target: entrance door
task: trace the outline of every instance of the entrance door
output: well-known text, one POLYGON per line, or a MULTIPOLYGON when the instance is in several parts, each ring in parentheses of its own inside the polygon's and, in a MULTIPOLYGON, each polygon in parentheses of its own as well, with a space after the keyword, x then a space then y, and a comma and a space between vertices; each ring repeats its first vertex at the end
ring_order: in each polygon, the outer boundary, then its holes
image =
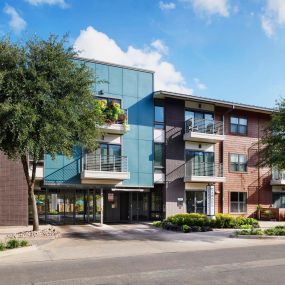
POLYGON ((147 192, 132 192, 131 197, 132 195, 132 201, 131 205, 132 209, 132 220, 135 221, 144 221, 149 220, 149 193, 147 192))
POLYGON ((129 219, 129 193, 127 192, 121 192, 120 195, 120 220, 123 221, 128 221, 129 219))
POLYGON ((186 198, 187 212, 190 213, 197 213, 206 214, 206 192, 204 191, 187 191, 186 194, 186 198))

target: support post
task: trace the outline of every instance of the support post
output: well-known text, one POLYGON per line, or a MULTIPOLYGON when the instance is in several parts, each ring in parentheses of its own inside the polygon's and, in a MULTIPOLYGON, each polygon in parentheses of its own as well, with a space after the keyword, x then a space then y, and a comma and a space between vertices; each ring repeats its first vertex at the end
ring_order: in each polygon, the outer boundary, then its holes
POLYGON ((103 192, 103 188, 100 189, 100 194, 101 198, 100 196, 101 202, 101 213, 100 220, 100 224, 103 225, 103 221, 104 209, 104 201, 103 192))

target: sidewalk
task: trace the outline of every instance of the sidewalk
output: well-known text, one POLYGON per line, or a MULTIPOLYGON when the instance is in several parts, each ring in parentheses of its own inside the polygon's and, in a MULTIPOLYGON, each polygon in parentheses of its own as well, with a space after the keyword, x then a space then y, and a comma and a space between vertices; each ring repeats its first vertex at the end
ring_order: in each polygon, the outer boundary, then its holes
POLYGON ((285 221, 258 221, 260 226, 260 228, 271 228, 277 226, 284 226, 285 228, 285 221))

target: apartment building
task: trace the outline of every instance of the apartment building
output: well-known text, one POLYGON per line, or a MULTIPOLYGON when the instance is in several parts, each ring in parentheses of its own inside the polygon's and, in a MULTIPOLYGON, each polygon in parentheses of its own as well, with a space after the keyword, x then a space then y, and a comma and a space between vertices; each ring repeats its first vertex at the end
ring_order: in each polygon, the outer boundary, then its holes
MULTIPOLYGON (((41 223, 135 222, 158 219, 178 213, 196 212, 211 215, 218 213, 229 213, 235 215, 254 216, 257 206, 280 208, 285 207, 285 181, 283 173, 275 172, 271 173, 271 169, 257 167, 259 142, 265 128, 270 120, 272 109, 164 91, 154 92, 154 75, 151 71, 81 58, 77 58, 92 69, 98 77, 107 83, 94 86, 94 98, 110 103, 116 102, 125 111, 125 120, 105 124, 102 128, 102 133, 96 153, 87 153, 82 149, 75 147, 73 157, 65 157, 59 154, 54 160, 46 153, 37 168, 37 203, 41 223)), ((8 161, 6 157, 1 156, 0 187, 0 224, 28 224, 28 204, 22 170, 17 162, 8 161)))

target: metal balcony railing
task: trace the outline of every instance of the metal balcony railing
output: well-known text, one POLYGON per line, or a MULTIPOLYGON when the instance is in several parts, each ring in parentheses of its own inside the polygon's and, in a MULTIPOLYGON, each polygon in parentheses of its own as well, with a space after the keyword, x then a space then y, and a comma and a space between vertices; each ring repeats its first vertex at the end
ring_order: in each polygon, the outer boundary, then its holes
POLYGON ((83 170, 96 171, 100 171, 119 172, 128 172, 128 161, 126 156, 99 155, 89 154, 85 154, 83 164, 83 170))
POLYGON ((223 123, 222 121, 218 121, 206 119, 198 119, 190 118, 192 119, 188 119, 185 123, 185 133, 194 132, 196 132, 208 134, 212 134, 223 135, 224 133, 224 128, 223 123))
POLYGON ((199 163, 189 160, 191 161, 186 162, 185 167, 185 177, 200 176, 222 177, 223 177, 223 164, 221 163, 199 163))
POLYGON ((284 170, 272 169, 272 180, 285 180, 285 172, 284 170))

